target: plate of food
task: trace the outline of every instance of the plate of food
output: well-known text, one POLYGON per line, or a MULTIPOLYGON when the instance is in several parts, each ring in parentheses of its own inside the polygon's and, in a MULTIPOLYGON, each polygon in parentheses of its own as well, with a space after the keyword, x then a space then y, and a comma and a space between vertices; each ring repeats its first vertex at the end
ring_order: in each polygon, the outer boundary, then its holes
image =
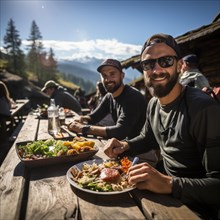
POLYGON ((129 185, 128 181, 127 170, 131 166, 132 162, 126 157, 119 160, 109 160, 105 161, 101 159, 97 159, 85 161, 77 164, 69 168, 66 175, 67 179, 71 185, 80 190, 90 193, 104 195, 110 195, 123 193, 128 192, 134 189, 134 186, 129 185))
POLYGON ((67 137, 69 138, 55 139, 51 139, 34 141, 24 142, 16 142, 16 151, 18 156, 22 163, 23 163, 27 166, 33 167, 40 166, 56 164, 70 162, 79 163, 77 162, 88 160, 98 152, 98 148, 93 141, 90 141, 82 137, 67 137))

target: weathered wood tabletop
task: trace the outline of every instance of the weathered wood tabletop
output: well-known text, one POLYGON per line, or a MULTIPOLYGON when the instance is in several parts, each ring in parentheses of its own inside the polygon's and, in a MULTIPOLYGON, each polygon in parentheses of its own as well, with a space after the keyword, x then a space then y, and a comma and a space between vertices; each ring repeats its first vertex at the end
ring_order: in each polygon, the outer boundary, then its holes
MULTIPOLYGON (((19 134, 15 143, 10 150, 0 169, 0 219, 3 220, 25 219, 29 220, 52 219, 81 219, 85 220, 100 219, 102 220, 107 219, 159 219, 199 219, 195 214, 179 201, 168 195, 160 195, 144 191, 140 191, 136 189, 126 193, 111 195, 98 195, 84 192, 72 187, 66 178, 66 172, 74 163, 59 164, 48 166, 31 168, 25 167, 18 157, 15 148, 16 142, 29 141, 51 138, 47 131, 47 119, 37 119, 36 116, 29 114, 19 134)), ((98 139, 92 138, 100 149, 95 157, 106 158, 103 152, 103 142, 98 139)), ((63 136, 70 136, 66 132, 63 136)))

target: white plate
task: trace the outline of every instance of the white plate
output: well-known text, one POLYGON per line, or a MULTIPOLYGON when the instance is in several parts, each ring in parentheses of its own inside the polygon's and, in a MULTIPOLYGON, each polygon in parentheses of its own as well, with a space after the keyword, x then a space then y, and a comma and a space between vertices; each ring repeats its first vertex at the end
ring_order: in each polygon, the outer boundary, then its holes
POLYGON ((99 164, 103 163, 103 160, 101 159, 93 159, 95 160, 90 160, 79 163, 69 168, 66 175, 67 179, 71 185, 78 189, 83 191, 86 192, 94 194, 105 195, 110 195, 123 193, 128 192, 134 189, 134 187, 128 188, 122 191, 103 192, 95 191, 87 189, 81 187, 71 178, 72 176, 71 171, 70 173, 71 168, 76 168, 80 170, 82 170, 82 167, 84 163, 86 163, 90 165, 94 162, 97 164, 99 164))

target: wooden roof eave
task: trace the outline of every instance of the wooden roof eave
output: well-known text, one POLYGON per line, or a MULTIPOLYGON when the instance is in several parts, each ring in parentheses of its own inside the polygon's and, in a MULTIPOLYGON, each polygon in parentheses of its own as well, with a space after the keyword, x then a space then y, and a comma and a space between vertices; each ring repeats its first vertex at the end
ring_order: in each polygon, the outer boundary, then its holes
POLYGON ((210 24, 211 25, 206 25, 192 31, 190 31, 182 35, 175 38, 178 44, 183 44, 183 43, 197 39, 214 32, 220 29, 220 20, 219 20, 215 22, 210 24))
POLYGON ((142 69, 140 67, 140 55, 136 55, 134 56, 133 56, 130 58, 121 62, 122 67, 126 69, 130 67, 134 68, 132 69, 136 69, 141 73, 142 73, 142 69))
POLYGON ((143 82, 144 78, 143 74, 142 76, 139 77, 133 80, 129 83, 129 85, 134 86, 139 83, 142 82, 143 82))

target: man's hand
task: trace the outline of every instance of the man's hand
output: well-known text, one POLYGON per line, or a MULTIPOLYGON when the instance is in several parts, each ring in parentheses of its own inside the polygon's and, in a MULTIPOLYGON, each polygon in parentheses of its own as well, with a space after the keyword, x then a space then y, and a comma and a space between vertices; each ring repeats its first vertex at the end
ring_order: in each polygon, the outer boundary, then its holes
POLYGON ((69 130, 74 132, 77 133, 82 133, 82 129, 85 124, 89 124, 87 123, 91 120, 90 116, 84 115, 86 116, 81 116, 76 113, 73 117, 73 123, 72 121, 69 125, 68 123, 68 128, 69 130))
POLYGON ((81 123, 76 121, 74 121, 72 122, 68 125, 68 129, 71 131, 75 132, 76 133, 82 133, 82 127, 85 125, 81 123))
POLYGON ((109 139, 107 143, 105 144, 104 148, 104 152, 108 157, 113 158, 117 158, 119 154, 123 154, 122 153, 129 148, 128 143, 124 141, 120 141, 115 138, 111 138, 113 139, 109 139))
POLYGON ((81 116, 77 114, 78 115, 74 115, 73 118, 74 121, 86 124, 91 120, 90 116, 84 115, 86 116, 81 116))
POLYGON ((134 184, 139 189, 144 189, 157 193, 166 194, 170 194, 172 191, 172 177, 164 175, 158 171, 150 165, 148 163, 144 162, 145 163, 138 164, 133 166, 129 168, 128 172, 129 178, 129 182, 130 184, 134 184))

